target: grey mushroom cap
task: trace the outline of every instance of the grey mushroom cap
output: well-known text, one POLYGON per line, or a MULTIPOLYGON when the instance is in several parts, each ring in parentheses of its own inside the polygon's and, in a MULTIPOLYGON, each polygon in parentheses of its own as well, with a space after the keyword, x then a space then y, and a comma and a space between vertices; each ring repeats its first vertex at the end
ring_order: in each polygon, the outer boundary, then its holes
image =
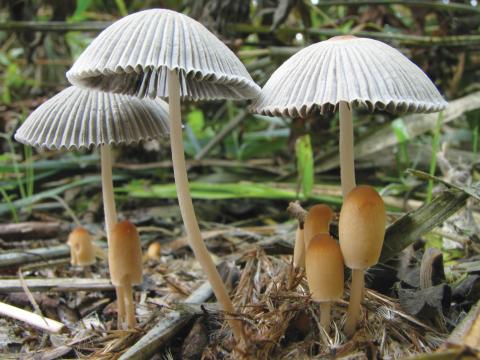
POLYGON ((95 147, 106 144, 110 145, 129 144, 169 135, 168 106, 163 100, 140 99, 133 97, 80 88, 72 86, 62 91, 41 105, 30 114, 15 134, 15 139, 22 143, 43 149, 64 149, 69 150, 95 147))
POLYGON ((308 46, 291 57, 276 70, 264 86, 260 95, 251 107, 252 112, 273 116, 305 117, 316 112, 321 114, 335 110, 340 100, 361 108, 385 110, 394 113, 411 112, 424 113, 440 111, 448 105, 435 86, 423 71, 395 48, 376 40, 351 36, 334 38, 308 46))
POLYGON ((249 99, 258 96, 260 88, 252 79, 245 67, 232 51, 201 24, 187 16, 167 9, 151 9, 129 15, 117 21, 103 31, 85 50, 67 73, 68 80, 74 85, 142 97, 154 97, 168 98, 167 75, 169 70, 179 70, 181 97, 193 100, 224 99, 249 99))

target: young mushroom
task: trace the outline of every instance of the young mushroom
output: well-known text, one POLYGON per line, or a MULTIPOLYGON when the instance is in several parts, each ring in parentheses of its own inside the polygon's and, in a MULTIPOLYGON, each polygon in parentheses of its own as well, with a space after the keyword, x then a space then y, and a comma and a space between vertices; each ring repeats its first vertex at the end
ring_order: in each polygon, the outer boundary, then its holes
MULTIPOLYGON (((15 139, 22 143, 40 148, 56 150, 73 150, 88 149, 92 147, 99 147, 101 155, 101 177, 107 239, 110 247, 111 232, 117 221, 112 176, 112 165, 110 148, 112 145, 129 144, 165 136, 168 132, 168 113, 165 102, 161 100, 140 99, 133 97, 79 88, 72 86, 62 91, 44 103, 31 113, 15 134, 15 139)), ((124 316, 119 311, 119 320, 124 316)))
MULTIPOLYGON (((138 96, 160 97, 168 100, 170 113, 171 127, 170 137, 174 175, 180 208, 190 245, 196 258, 200 263, 223 310, 230 314, 235 311, 225 286, 203 241, 194 210, 190 193, 186 169, 182 133, 180 100, 239 99, 253 98, 259 94, 260 89, 253 81, 244 66, 230 49, 198 22, 182 14, 167 9, 150 9, 126 16, 105 29, 84 51, 67 74, 68 79, 75 85, 138 96)), ((237 320, 230 318, 229 322, 237 340, 243 339, 241 323, 237 320)))
POLYGON ((319 233, 310 239, 306 252, 305 260, 306 268, 306 275, 312 297, 312 299, 320 303, 320 326, 328 333, 331 320, 331 302, 342 298, 344 287, 344 264, 342 254, 339 246, 335 240, 327 233, 319 233))
POLYGON ((380 41, 348 35, 339 36, 308 46, 291 57, 276 70, 264 86, 260 96, 250 108, 255 112, 272 116, 285 116, 306 118, 316 114, 322 114, 339 109, 340 132, 339 136, 341 184, 344 198, 355 186, 352 107, 366 108, 372 111, 376 109, 392 112, 416 112, 421 113, 441 111, 447 104, 433 84, 423 71, 397 50, 380 41))
POLYGON ((333 213, 332 209, 328 206, 323 204, 318 204, 310 208, 304 222, 304 234, 305 248, 308 249, 309 243, 310 241, 315 235, 324 233, 327 234, 329 233, 329 227, 331 222, 333 218, 333 213))
POLYGON ((142 255, 139 235, 135 225, 128 221, 123 221, 116 224, 112 229, 108 256, 111 281, 116 288, 118 296, 117 298, 119 313, 124 312, 126 319, 126 327, 130 329, 136 327, 135 307, 132 289, 132 285, 138 285, 142 283, 142 255))
POLYGON ((70 248, 71 260, 71 264, 75 266, 87 266, 93 264, 95 260, 96 251, 90 234, 85 228, 81 227, 77 227, 69 234, 67 242, 70 248))
POLYGON ((386 221, 386 212, 383 200, 377 192, 372 187, 366 186, 357 186, 347 196, 341 209, 339 223, 339 239, 341 249, 346 266, 352 270, 352 281, 350 289, 350 299, 345 327, 345 333, 349 336, 354 334, 358 321, 360 313, 360 305, 362 300, 364 287, 364 270, 378 263, 382 247, 385 233, 386 221))

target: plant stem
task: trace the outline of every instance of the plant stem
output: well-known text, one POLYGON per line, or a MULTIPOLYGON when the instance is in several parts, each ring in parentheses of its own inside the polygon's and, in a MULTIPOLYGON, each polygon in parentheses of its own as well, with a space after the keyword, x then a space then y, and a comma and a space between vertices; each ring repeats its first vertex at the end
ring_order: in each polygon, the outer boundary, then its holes
POLYGON ((105 217, 105 224, 107 236, 107 241, 110 242, 110 235, 113 228, 117 222, 117 218, 113 188, 112 171, 111 151, 109 145, 101 145, 101 165, 102 187, 103 200, 105 217))
POLYGON ((122 284, 121 286, 115 286, 116 295, 117 299, 117 329, 123 329, 124 327, 126 313, 125 294, 124 288, 122 284))
MULTIPOLYGON (((434 131, 434 135, 432 141, 432 150, 429 170, 429 174, 432 176, 435 175, 436 163, 436 158, 439 146, 440 140, 440 131, 444 116, 443 117, 444 112, 442 110, 438 115, 434 131)), ((427 195, 426 203, 430 203, 432 199, 433 181, 431 178, 428 182, 427 195)))
MULTIPOLYGON (((105 226, 106 230, 108 247, 110 248, 111 237, 111 233, 117 222, 117 216, 114 196, 112 174, 112 168, 111 151, 108 143, 100 146, 101 160, 101 167, 102 189, 103 200, 105 219, 105 226)), ((123 298, 123 291, 121 291, 120 287, 115 287, 117 301, 118 323, 119 327, 124 321, 125 313, 125 306, 123 298)))
POLYGON ((331 319, 331 302, 320 302, 320 324, 323 329, 328 333, 329 331, 331 319))
MULTIPOLYGON (((231 301, 226 288, 206 247, 203 241, 194 210, 192 200, 190 195, 184 153, 182 130, 180 100, 180 86, 178 72, 169 70, 168 75, 169 111, 171 120, 170 127, 170 135, 173 167, 179 205, 189 241, 190 246, 206 275, 216 297, 223 310, 228 313, 234 313, 235 309, 231 301)), ((228 320, 238 344, 243 340, 243 331, 242 326, 239 320, 231 319, 228 320)))
POLYGON ((359 317, 360 313, 361 302, 363 297, 364 281, 364 269, 352 269, 352 281, 350 291, 350 300, 347 313, 347 317, 345 327, 345 332, 348 337, 351 337, 355 332, 359 317))
POLYGON ((355 180, 354 157, 354 137, 352 115, 350 105, 344 101, 340 101, 339 105, 340 127, 340 139, 339 143, 340 159, 341 181, 342 192, 344 200, 348 194, 356 185, 355 180))
POLYGON ((294 261, 294 265, 297 267, 301 267, 305 268, 305 251, 304 230, 298 226, 296 232, 296 239, 294 249, 294 255, 293 257, 294 261))

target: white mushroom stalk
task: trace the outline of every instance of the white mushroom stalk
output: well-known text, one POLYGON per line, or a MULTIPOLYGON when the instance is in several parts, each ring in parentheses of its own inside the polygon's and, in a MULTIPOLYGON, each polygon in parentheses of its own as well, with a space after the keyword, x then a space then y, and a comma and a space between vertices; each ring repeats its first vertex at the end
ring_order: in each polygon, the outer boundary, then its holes
POLYGON ((340 166, 341 186, 343 198, 345 198, 348 194, 356 185, 355 177, 354 154, 354 135, 351 105, 344 101, 340 101, 339 106, 339 121, 340 125, 339 146, 340 166))
MULTIPOLYGON (((234 313, 235 309, 224 284, 208 251, 203 241, 201 232, 196 217, 190 193, 184 153, 180 100, 180 89, 179 76, 177 71, 173 70, 168 72, 169 113, 171 121, 170 136, 173 167, 179 205, 190 245, 196 258, 202 267, 217 299, 224 311, 230 314, 234 313)), ((243 332, 241 323, 237 320, 229 319, 229 323, 236 338, 243 339, 243 332)))

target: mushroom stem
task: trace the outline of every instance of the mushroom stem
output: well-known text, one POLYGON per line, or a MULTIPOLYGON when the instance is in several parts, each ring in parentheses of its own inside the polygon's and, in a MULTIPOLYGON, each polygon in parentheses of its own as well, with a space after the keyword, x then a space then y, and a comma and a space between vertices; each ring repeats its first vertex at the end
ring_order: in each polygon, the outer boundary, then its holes
POLYGON ((294 251, 293 261, 295 266, 297 267, 301 267, 305 268, 305 249, 304 232, 303 228, 299 224, 296 231, 296 238, 295 242, 294 251))
POLYGON ((331 319, 331 302, 320 302, 320 324, 321 326, 325 331, 327 334, 329 331, 331 319))
POLYGON ((122 284, 124 300, 126 315, 126 321, 128 329, 132 329, 136 326, 135 307, 133 299, 132 284, 129 276, 125 276, 122 284))
MULTIPOLYGON (((179 76, 176 70, 168 71, 168 78, 169 110, 171 122, 170 133, 171 147, 173 167, 179 205, 189 241, 190 246, 206 275, 215 295, 223 310, 228 313, 234 313, 235 309, 231 301, 226 288, 206 247, 203 241, 192 203, 186 169, 182 132, 180 100, 180 89, 179 76)), ((243 330, 240 320, 230 319, 228 320, 238 344, 243 340, 243 330)))
POLYGON ((115 288, 117 300, 117 328, 119 329, 123 329, 124 327, 125 318, 126 312, 124 287, 122 286, 116 286, 115 288))
MULTIPOLYGON (((110 147, 107 143, 100 146, 101 160, 101 168, 102 190, 106 230, 108 247, 110 248, 111 242, 111 233, 113 228, 117 222, 117 216, 114 195, 112 175, 112 164, 110 147)), ((123 292, 119 287, 115 287, 117 302, 117 318, 118 316, 117 325, 120 328, 125 319, 125 304, 123 298, 123 292)))
POLYGON ((340 140, 339 139, 340 161, 341 183, 343 198, 345 198, 352 189, 356 186, 355 179, 354 156, 354 136, 352 114, 350 104, 344 101, 340 101, 339 104, 340 140))
POLYGON ((347 313, 347 317, 345 327, 345 332, 348 337, 351 337, 355 332, 359 317, 360 313, 361 302, 363 297, 364 281, 364 269, 352 269, 352 279, 350 291, 350 300, 347 313))
POLYGON ((111 153, 110 148, 108 144, 104 144, 100 146, 101 158, 101 166, 102 188, 103 199, 105 219, 105 223, 107 235, 107 241, 109 241, 111 231, 115 225, 117 221, 116 209, 115 204, 113 187, 112 172, 112 168, 111 153))

